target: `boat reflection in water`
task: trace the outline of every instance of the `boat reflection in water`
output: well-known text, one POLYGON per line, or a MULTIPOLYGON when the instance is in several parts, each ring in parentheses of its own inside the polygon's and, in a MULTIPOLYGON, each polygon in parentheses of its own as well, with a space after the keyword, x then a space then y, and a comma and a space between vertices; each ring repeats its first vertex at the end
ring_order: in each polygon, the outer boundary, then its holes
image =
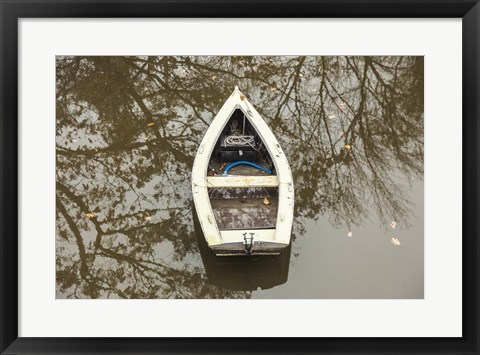
POLYGON ((253 291, 259 289, 268 289, 286 283, 288 278, 291 249, 291 244, 278 255, 250 256, 216 256, 208 246, 205 239, 194 208, 193 209, 193 214, 195 233, 205 270, 210 284, 221 287, 225 289, 237 291, 253 291))

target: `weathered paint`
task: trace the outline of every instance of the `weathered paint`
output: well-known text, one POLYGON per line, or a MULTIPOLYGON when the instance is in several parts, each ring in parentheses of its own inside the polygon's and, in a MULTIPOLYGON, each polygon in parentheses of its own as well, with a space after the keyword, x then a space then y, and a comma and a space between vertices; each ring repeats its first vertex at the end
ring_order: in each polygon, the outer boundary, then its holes
POLYGON ((207 186, 212 188, 215 187, 278 187, 279 183, 278 176, 241 176, 211 176, 207 177, 207 186))
MULTIPOLYGON (((276 138, 261 116, 236 86, 234 91, 214 118, 201 143, 194 162, 192 172, 192 187, 194 203, 203 233, 209 246, 215 251, 214 245, 218 247, 228 242, 232 242, 230 234, 226 241, 227 235, 220 232, 215 219, 211 220, 213 213, 208 194, 208 188, 216 184, 223 186, 224 181, 207 177, 208 164, 215 145, 223 129, 236 108, 242 110, 262 140, 273 161, 277 175, 275 179, 260 179, 265 177, 252 176, 246 177, 236 177, 231 179, 232 184, 239 184, 243 187, 274 186, 279 186, 279 201, 276 228, 270 230, 264 240, 270 240, 269 244, 276 243, 282 248, 290 243, 291 232, 293 221, 294 193, 292 174, 287 160, 276 138)), ((243 235, 237 243, 243 243, 243 235)))
MULTIPOLYGON (((280 243, 274 242, 258 242, 253 245, 250 255, 278 255, 288 246, 280 243)), ((215 254, 219 256, 247 255, 248 255, 244 248, 243 242, 233 242, 229 243, 224 243, 220 245, 210 247, 215 253, 215 254)))
POLYGON ((275 237, 276 231, 275 229, 255 229, 251 230, 230 230, 220 231, 222 239, 225 243, 228 243, 240 241, 244 242, 244 233, 248 237, 253 236, 254 243, 270 241, 270 242, 274 241, 275 237))

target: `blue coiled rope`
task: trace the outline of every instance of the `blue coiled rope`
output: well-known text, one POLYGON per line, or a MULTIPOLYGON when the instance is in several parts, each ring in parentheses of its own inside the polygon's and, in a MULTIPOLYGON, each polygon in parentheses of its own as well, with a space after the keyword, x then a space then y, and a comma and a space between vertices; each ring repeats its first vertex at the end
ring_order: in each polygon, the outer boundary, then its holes
POLYGON ((265 168, 256 164, 246 161, 239 161, 230 165, 224 170, 223 175, 226 175, 230 169, 236 166, 241 165, 247 165, 263 171, 269 174, 272 174, 272 171, 265 168))

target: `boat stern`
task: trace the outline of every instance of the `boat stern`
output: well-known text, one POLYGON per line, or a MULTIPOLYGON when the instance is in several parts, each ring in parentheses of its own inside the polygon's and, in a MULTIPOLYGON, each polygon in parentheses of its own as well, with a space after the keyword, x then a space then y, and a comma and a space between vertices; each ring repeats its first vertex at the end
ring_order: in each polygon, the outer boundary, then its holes
POLYGON ((221 237, 223 242, 219 244, 209 246, 214 252, 218 256, 245 255, 279 255, 289 244, 289 242, 282 242, 275 240, 275 229, 265 229, 261 230, 237 230, 221 231, 221 237))
POLYGON ((232 243, 226 243, 210 247, 217 256, 229 256, 252 255, 254 256, 259 255, 278 255, 284 250, 288 247, 288 244, 277 243, 271 242, 258 242, 253 244, 252 248, 248 251, 245 247, 244 243, 240 242, 236 242, 232 243))

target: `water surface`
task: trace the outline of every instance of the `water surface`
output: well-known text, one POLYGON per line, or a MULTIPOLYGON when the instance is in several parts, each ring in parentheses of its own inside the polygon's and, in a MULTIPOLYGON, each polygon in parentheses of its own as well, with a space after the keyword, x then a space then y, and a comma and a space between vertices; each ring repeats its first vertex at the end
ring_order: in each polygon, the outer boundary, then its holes
POLYGON ((56 242, 57 298, 423 298, 423 224, 423 83, 424 57, 152 57, 57 57, 56 144, 56 242), (237 84, 263 117, 278 139, 290 163, 295 183, 295 210, 291 249, 276 258, 214 258, 202 244, 193 216, 190 173, 196 150, 209 124, 237 84))

